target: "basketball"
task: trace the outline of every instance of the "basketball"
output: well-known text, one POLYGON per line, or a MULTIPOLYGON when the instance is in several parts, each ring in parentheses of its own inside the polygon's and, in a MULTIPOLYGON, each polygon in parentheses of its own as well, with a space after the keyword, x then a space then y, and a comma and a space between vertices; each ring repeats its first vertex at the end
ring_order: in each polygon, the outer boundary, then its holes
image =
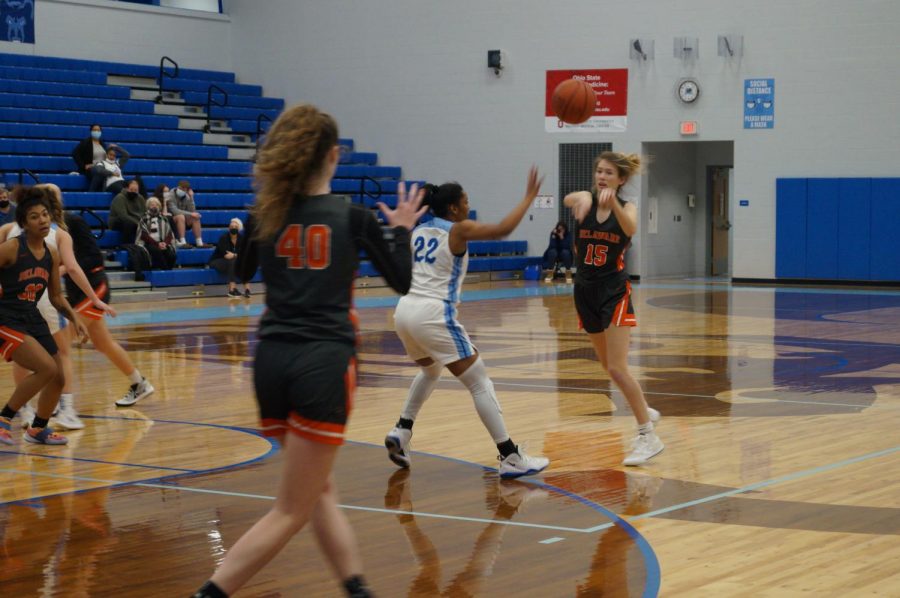
POLYGON ((594 112, 597 100, 593 88, 586 82, 575 79, 569 79, 560 83, 555 89, 551 98, 551 106, 554 113, 561 121, 570 124, 579 124, 585 122, 594 112))

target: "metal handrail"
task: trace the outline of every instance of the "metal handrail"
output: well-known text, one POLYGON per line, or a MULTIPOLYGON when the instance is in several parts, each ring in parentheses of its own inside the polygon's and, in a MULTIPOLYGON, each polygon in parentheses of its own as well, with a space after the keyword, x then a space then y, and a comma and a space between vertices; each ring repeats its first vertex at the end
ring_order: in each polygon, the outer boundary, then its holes
POLYGON ((257 117, 256 136, 256 147, 257 152, 261 144, 262 135, 263 131, 262 126, 262 121, 265 120, 271 124, 273 121, 269 116, 264 113, 259 113, 257 117))
POLYGON ((163 98, 164 86, 164 80, 166 76, 173 79, 178 77, 180 72, 179 65, 174 60, 167 56, 163 56, 160 61, 158 81, 158 94, 156 98, 156 103, 166 103, 163 98), (171 74, 165 70, 165 61, 169 62, 175 67, 174 74, 171 74))
POLYGON ((208 89, 206 109, 207 121, 203 130, 208 133, 211 129, 211 118, 212 120, 211 108, 213 105, 221 107, 225 107, 228 103, 228 93, 223 89, 215 84, 211 84, 208 89), (213 90, 220 92, 225 99, 221 102, 213 100, 213 90))
POLYGON ((99 223, 100 229, 99 235, 91 231, 91 235, 96 239, 101 239, 105 234, 108 228, 106 222, 96 214, 93 210, 86 208, 82 208, 78 215, 84 218, 86 215, 91 217, 99 223))
POLYGON ((40 177, 36 174, 30 170, 26 168, 20 168, 18 171, 18 183, 21 185, 24 181, 24 175, 26 174, 32 178, 36 184, 40 184, 40 177))

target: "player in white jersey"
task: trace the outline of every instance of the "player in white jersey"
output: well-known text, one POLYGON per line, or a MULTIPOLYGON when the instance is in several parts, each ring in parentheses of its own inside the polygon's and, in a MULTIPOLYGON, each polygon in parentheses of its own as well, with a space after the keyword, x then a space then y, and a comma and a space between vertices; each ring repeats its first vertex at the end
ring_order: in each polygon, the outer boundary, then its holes
POLYGON ((516 477, 538 473, 550 464, 547 458, 529 456, 512 441, 507 431, 492 383, 477 350, 457 319, 457 305, 460 299, 460 288, 468 267, 467 241, 500 239, 510 234, 520 222, 540 188, 543 178, 539 176, 536 168, 532 167, 523 199, 500 223, 490 224, 469 220, 468 196, 459 184, 427 185, 424 203, 429 205, 434 218, 416 227, 411 236, 413 259, 412 285, 409 293, 401 298, 395 312, 396 331, 410 357, 421 367, 412 384, 398 423, 386 436, 385 443, 391 461, 404 468, 410 465, 409 445, 414 421, 419 411, 436 386, 445 367, 464 384, 472 395, 478 415, 496 443, 500 456, 499 474, 503 477, 516 477))
MULTIPOLYGON (((61 262, 60 266, 76 283, 80 288, 91 290, 90 298, 92 303, 99 311, 116 313, 94 293, 86 276, 77 263, 72 247, 72 240, 65 228, 61 198, 61 192, 58 186, 51 184, 35 186, 47 188, 50 192, 47 197, 51 202, 51 229, 44 241, 49 247, 58 251, 61 262)), ((62 328, 60 315, 50 302, 48 293, 44 293, 36 306, 47 323, 57 345, 64 372, 67 379, 66 386, 70 385, 69 379, 72 371, 70 348, 71 340, 67 332, 62 328)), ((69 429, 83 429, 84 424, 78 415, 74 405, 74 397, 68 389, 64 389, 59 401, 58 410, 54 413, 57 425, 69 429)), ((0 227, 0 243, 8 239, 21 235, 23 231, 17 223, 13 222, 0 227)), ((34 416, 34 409, 27 403, 19 410, 22 426, 26 427, 34 416)), ((14 363, 13 372, 14 379, 17 385, 29 374, 28 370, 14 363)), ((12 194, 17 195, 20 189, 15 189, 12 194)))

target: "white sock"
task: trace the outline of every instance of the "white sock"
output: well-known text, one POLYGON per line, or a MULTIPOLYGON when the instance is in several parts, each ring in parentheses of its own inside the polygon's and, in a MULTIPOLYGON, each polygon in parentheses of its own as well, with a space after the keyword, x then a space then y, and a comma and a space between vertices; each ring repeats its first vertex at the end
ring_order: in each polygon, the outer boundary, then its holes
POLYGON ((202 245, 204 244, 202 238, 200 237, 196 237, 196 245, 202 245))
POLYGON ((425 402, 433 391, 440 379, 443 367, 440 363, 435 363, 429 366, 421 367, 410 387, 407 399, 405 403, 400 418, 414 420, 425 402))
POLYGON ((66 407, 67 408, 74 408, 74 394, 70 393, 62 393, 60 396, 60 400, 59 402, 60 408, 66 407))
POLYGON ((644 424, 638 425, 637 429, 639 434, 648 434, 653 433, 654 427, 652 421, 649 421, 644 424))
POLYGON ((478 415, 489 432, 495 444, 502 443, 510 438, 502 416, 502 410, 496 397, 493 384, 487 374, 485 365, 480 357, 457 379, 465 385, 472 395, 478 415))
POLYGON ((186 244, 186 241, 184 237, 182 237, 179 239, 179 243, 184 244, 186 244))
POLYGON ((134 384, 138 384, 144 379, 139 370, 136 369, 128 376, 131 383, 134 384))

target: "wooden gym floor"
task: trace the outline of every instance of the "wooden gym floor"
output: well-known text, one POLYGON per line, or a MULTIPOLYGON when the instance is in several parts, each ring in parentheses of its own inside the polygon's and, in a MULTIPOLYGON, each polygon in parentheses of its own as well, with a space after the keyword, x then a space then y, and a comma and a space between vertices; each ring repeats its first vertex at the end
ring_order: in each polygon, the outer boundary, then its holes
MULTIPOLYGON (((630 362, 652 405, 664 414, 657 429, 667 448, 646 467, 621 467, 635 423, 623 398, 601 371, 585 335, 578 330, 569 286, 531 283, 484 284, 466 288, 459 316, 486 360, 513 439, 552 460, 542 476, 502 482, 496 476, 495 450, 463 387, 447 373, 415 424, 413 469, 401 472, 386 457, 381 440, 396 420, 413 374, 390 322, 394 299, 378 289, 358 293, 362 324, 360 386, 346 444, 335 467, 342 501, 359 539, 369 581, 379 596, 899 596, 900 578, 900 291, 889 290, 740 287, 703 281, 669 280, 634 285, 638 320, 630 362)), ((87 425, 63 448, 18 444, 0 449, 0 585, 2 596, 187 596, 209 575, 234 541, 269 508, 282 461, 270 442, 256 435, 250 359, 261 300, 194 299, 125 307, 112 329, 158 390, 129 410, 113 406, 128 384, 101 355, 87 348, 74 350, 78 405, 87 425)), ((238 596, 340 596, 336 583, 306 529, 238 596)), ((11 393, 11 367, 0 375, 0 393, 11 393)))

